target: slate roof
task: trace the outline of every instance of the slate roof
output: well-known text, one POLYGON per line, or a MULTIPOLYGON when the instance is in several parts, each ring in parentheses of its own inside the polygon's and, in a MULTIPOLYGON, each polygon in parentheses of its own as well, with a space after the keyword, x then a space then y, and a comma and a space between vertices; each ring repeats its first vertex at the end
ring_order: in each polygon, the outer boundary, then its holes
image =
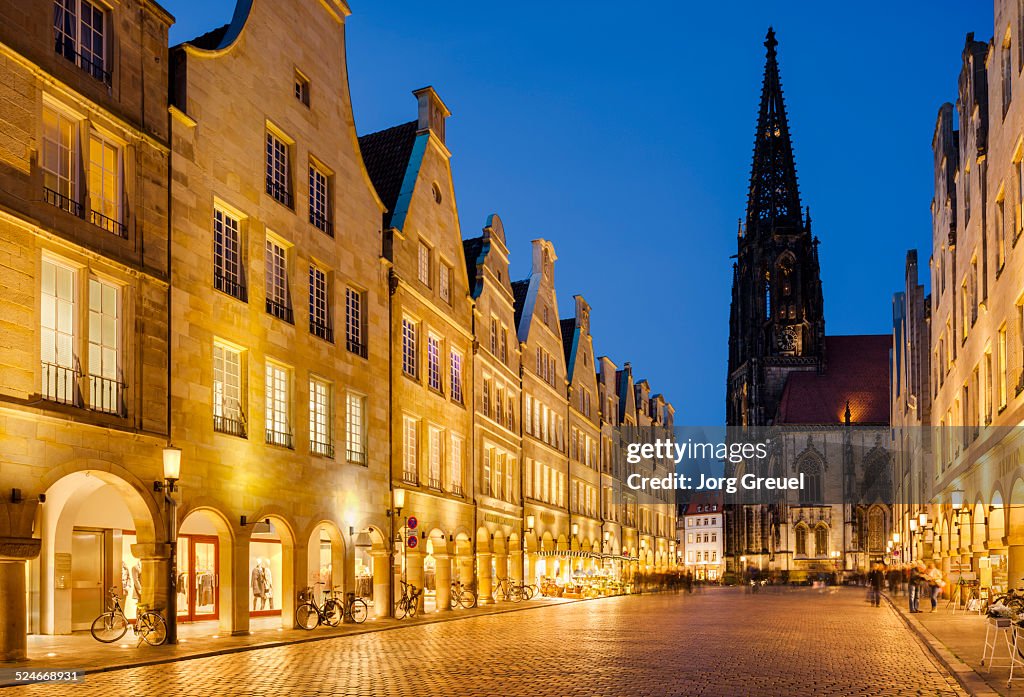
POLYGON ((230 25, 226 24, 222 26, 198 36, 191 40, 186 42, 191 45, 204 50, 213 50, 219 48, 225 36, 230 25))
POLYGON ((891 335, 826 336, 827 367, 824 373, 810 372, 789 373, 778 409, 776 424, 839 424, 843 422, 846 403, 849 402, 852 422, 862 424, 889 424, 889 353, 892 343, 891 335))
POLYGON ((484 238, 482 236, 474 238, 462 240, 470 290, 474 298, 478 297, 479 291, 477 287, 477 266, 480 255, 484 245, 484 238))
POLYGON ((514 318, 517 330, 520 324, 523 311, 529 288, 529 279, 511 282, 512 291, 514 300, 514 310, 515 314, 514 318))
POLYGON ((575 318, 560 319, 560 324, 562 344, 565 357, 565 363, 568 375, 572 376, 572 355, 573 341, 576 325, 575 318))
POLYGON ((687 502, 683 504, 683 515, 705 515, 711 513, 722 513, 724 506, 722 492, 702 491, 697 492, 693 492, 687 502), (718 507, 713 511, 706 507, 713 505, 718 507), (700 507, 705 507, 705 510, 697 511, 700 507))
POLYGON ((392 216, 396 206, 409 162, 416 136, 418 121, 412 121, 388 129, 364 135, 359 138, 359 145, 366 168, 379 196, 388 210, 384 214, 384 228, 390 227, 392 216))

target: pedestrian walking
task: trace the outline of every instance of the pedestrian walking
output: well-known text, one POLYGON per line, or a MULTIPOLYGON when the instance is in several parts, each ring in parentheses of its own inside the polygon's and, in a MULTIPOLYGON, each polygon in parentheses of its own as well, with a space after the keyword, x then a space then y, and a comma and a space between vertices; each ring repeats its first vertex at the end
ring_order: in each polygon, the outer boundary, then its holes
POLYGON ((928 563, 925 573, 925 579, 929 591, 931 608, 929 612, 936 613, 938 597, 942 589, 945 585, 941 571, 932 563, 928 563))
POLYGON ((920 613, 919 607, 921 586, 924 582, 923 573, 924 568, 922 564, 918 563, 911 566, 908 584, 909 613, 920 613))
POLYGON ((884 564, 877 562, 868 576, 871 603, 876 607, 880 607, 880 599, 882 587, 885 577, 884 564))

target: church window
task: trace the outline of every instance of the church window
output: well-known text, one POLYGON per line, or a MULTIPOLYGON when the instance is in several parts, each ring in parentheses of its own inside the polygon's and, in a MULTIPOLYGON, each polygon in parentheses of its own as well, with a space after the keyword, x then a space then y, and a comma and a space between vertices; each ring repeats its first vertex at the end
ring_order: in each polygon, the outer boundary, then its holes
POLYGON ((795 538, 795 553, 798 555, 806 556, 807 552, 807 528, 801 525, 796 528, 795 538))
POLYGON ((804 487, 800 492, 800 504, 805 505, 820 504, 822 500, 822 468, 820 463, 814 457, 807 457, 801 464, 800 470, 804 477, 804 487))
POLYGON ((819 525, 815 530, 815 556, 820 557, 826 556, 828 552, 828 529, 823 525, 819 525))

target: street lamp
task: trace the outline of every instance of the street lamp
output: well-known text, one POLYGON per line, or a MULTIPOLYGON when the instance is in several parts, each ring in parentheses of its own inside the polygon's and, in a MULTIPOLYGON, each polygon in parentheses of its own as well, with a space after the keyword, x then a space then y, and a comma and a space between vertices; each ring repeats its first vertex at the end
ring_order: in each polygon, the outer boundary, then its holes
MULTIPOLYGON (((406 581, 406 541, 401 533, 396 534, 395 527, 395 519, 401 517, 402 508, 404 508, 406 491, 403 489, 394 489, 392 493, 392 506, 386 512, 387 516, 391 519, 391 536, 392 546, 397 543, 401 543, 402 557, 402 580, 406 581)), ((391 558, 391 579, 389 586, 391 593, 391 605, 393 614, 395 603, 396 590, 394 587, 394 575, 393 571, 394 559, 394 552, 397 550, 392 549, 391 558)), ((405 529, 405 523, 403 522, 402 533, 405 529)))
POLYGON ((176 482, 180 479, 181 449, 169 444, 162 450, 163 480, 154 482, 154 492, 163 492, 166 515, 167 537, 169 544, 169 555, 167 569, 167 588, 166 621, 167 628, 166 643, 172 645, 177 643, 177 545, 176 522, 176 503, 172 495, 176 488, 176 482))

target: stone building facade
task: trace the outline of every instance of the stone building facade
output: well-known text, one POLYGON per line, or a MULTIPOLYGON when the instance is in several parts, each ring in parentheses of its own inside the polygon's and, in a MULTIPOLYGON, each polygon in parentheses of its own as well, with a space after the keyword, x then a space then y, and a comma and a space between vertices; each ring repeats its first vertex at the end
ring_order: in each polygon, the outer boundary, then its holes
POLYGON ((0 2, 0 292, 0 474, 5 492, 0 519, 0 597, 3 601, 0 660, 24 658, 27 633, 65 633, 88 626, 107 600, 106 588, 122 585, 121 562, 129 559, 141 569, 140 597, 158 603, 166 592, 156 581, 165 575, 168 541, 160 495, 153 492, 153 481, 161 479, 161 452, 167 441, 169 255, 167 171, 170 155, 167 113, 167 29, 174 19, 153 1, 126 0, 111 7, 85 1, 65 4, 0 2))
POLYGON ((445 135, 447 108, 431 87, 416 91, 417 119, 385 131, 357 137, 347 82, 344 2, 239 2, 231 23, 170 49, 166 41, 173 18, 151 0, 125 0, 112 6, 57 0, 55 4, 0 3, 0 246, 0 324, 0 489, 14 491, 0 518, 0 597, 5 598, 0 660, 24 657, 26 633, 62 634, 87 627, 105 606, 105 588, 116 587, 131 618, 140 603, 176 610, 178 622, 210 621, 218 632, 237 634, 292 624, 297 596, 304 588, 337 587, 369 599, 376 617, 388 616, 403 582, 425 588, 424 609, 447 611, 452 581, 474 586, 485 603, 500 580, 570 583, 585 575, 615 577, 672 568, 675 527, 672 508, 658 497, 624 495, 621 450, 640 424, 671 433, 673 407, 607 358, 596 359, 587 303, 578 296, 574 319, 559 322, 551 241, 534 240, 530 279, 513 283, 509 276, 510 245, 499 217, 491 215, 479 237, 462 240, 445 135), (180 453, 180 474, 173 492, 161 487, 165 454, 180 453))
POLYGON ((932 203, 931 293, 924 311, 930 314, 928 343, 919 348, 919 364, 929 365, 928 378, 914 396, 920 404, 927 390, 931 412, 918 418, 931 429, 912 466, 921 472, 927 489, 902 508, 897 527, 902 556, 934 560, 947 570, 971 570, 983 584, 1004 589, 1024 575, 1024 471, 1021 467, 1024 369, 1021 281, 1024 276, 1024 259, 1017 244, 1024 228, 1022 174, 1024 158, 1024 16, 1018 2, 995 0, 993 39, 981 42, 969 33, 963 50, 956 103, 941 106, 934 131, 935 193, 932 203))

